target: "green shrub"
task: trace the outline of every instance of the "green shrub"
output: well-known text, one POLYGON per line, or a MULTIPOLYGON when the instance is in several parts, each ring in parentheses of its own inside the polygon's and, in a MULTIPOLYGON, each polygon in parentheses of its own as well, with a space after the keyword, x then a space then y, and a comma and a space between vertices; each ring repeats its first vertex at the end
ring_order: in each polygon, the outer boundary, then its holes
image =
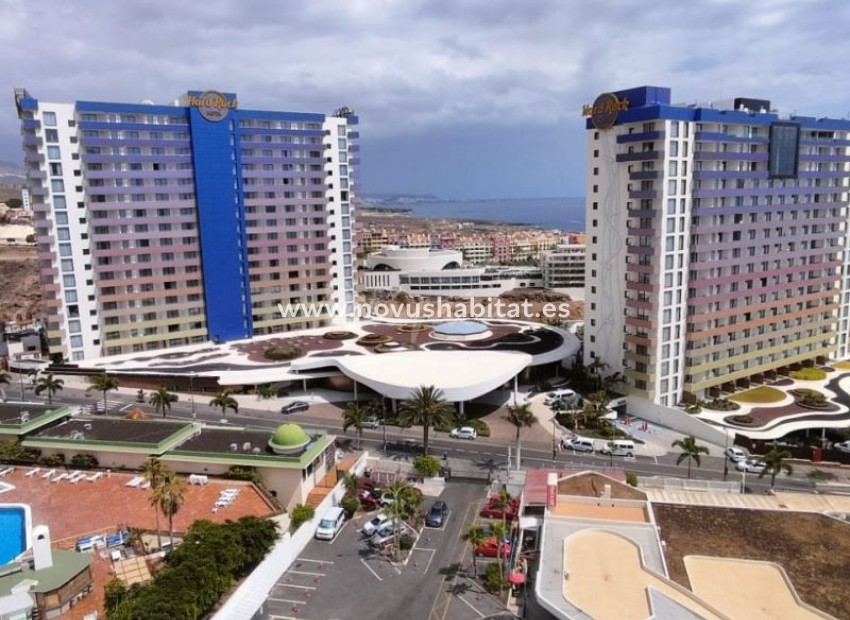
POLYGON ((788 374, 792 379, 808 381, 823 380, 827 378, 826 372, 818 368, 804 368, 796 371, 792 371, 788 374))
POLYGON ((45 466, 52 467, 58 467, 64 465, 65 461, 65 457, 64 454, 59 453, 57 454, 53 454, 43 458, 42 462, 45 466))
POLYGON ((469 421, 468 425, 475 429, 479 437, 490 437, 491 434, 490 429, 486 422, 479 419, 474 419, 469 421))
POLYGON ((0 461, 4 461, 20 463, 37 463, 40 453, 39 451, 26 448, 23 448, 19 442, 15 440, 9 440, 0 442, 0 461))
POLYGON ((687 405, 684 409, 685 412, 689 414, 697 414, 701 413, 702 409, 700 405, 696 404, 690 404, 692 405, 687 405))
POLYGON ((254 482, 258 484, 261 483, 261 476, 254 467, 246 466, 231 466, 227 472, 221 476, 228 479, 254 482))
POLYGON ((340 505, 345 512, 349 518, 357 512, 361 507, 359 500, 355 495, 346 495, 341 499, 340 505))
POLYGON ((429 455, 420 455, 414 459, 413 463, 416 473, 424 477, 430 477, 437 476, 440 472, 442 466, 440 462, 436 457, 429 455))
POLYGON ((485 586, 488 591, 495 594, 501 593, 506 588, 506 581, 498 563, 491 563, 487 565, 485 576, 485 586))
POLYGON ((74 455, 71 459, 70 464, 77 469, 90 469, 98 467, 98 461, 95 456, 88 454, 80 453, 74 455))
POLYGON ((301 352, 299 348, 291 345, 283 345, 279 346, 273 347, 264 351, 263 355, 268 359, 275 361, 286 361, 291 360, 300 356, 301 352))
POLYGON ((403 551, 409 550, 413 547, 414 541, 413 537, 408 534, 403 534, 399 539, 399 549, 403 551))
POLYGON ((636 472, 626 472, 625 475, 627 484, 633 487, 638 487, 638 478, 636 472))
POLYGON ((312 519, 315 515, 315 511, 313 507, 302 504, 297 504, 292 510, 290 515, 291 525, 293 531, 298 529, 303 523, 312 519))

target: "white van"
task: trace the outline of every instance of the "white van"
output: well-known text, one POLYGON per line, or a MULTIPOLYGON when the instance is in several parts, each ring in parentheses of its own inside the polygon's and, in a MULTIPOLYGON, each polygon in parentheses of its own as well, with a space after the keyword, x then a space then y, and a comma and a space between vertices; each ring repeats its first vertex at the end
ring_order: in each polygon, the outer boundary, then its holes
POLYGON ((601 451, 603 454, 607 455, 633 457, 635 450, 635 443, 631 440, 613 440, 608 442, 601 451))
POLYGON ((570 389, 557 389, 547 394, 544 402, 546 405, 550 405, 560 401, 570 401, 576 399, 577 395, 576 392, 570 389))
POLYGON ((591 438, 577 436, 569 440, 565 440, 561 443, 565 449, 571 449, 578 452, 587 452, 589 453, 594 451, 594 440, 591 438))
POLYGON ((332 540, 343 526, 345 519, 345 513, 341 507, 333 507, 328 509, 320 521, 314 537, 320 540, 332 540))

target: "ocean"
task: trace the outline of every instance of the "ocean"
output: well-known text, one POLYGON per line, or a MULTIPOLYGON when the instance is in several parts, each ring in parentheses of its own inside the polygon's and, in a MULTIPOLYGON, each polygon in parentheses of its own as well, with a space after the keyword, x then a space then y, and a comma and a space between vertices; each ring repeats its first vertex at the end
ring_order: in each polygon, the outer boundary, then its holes
POLYGON ((531 225, 551 229, 559 229, 572 232, 583 232, 585 228, 585 199, 581 197, 557 198, 505 199, 449 201, 430 203, 404 204, 404 208, 411 208, 413 215, 426 218, 448 218, 464 220, 482 220, 531 225))

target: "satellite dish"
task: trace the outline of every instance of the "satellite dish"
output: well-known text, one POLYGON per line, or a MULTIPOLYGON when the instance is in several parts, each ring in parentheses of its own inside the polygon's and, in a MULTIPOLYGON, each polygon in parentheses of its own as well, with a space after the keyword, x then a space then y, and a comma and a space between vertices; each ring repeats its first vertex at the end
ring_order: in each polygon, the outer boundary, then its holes
POLYGON ((140 105, 146 105, 151 106, 155 105, 155 102, 149 99, 145 99, 140 102, 140 105))

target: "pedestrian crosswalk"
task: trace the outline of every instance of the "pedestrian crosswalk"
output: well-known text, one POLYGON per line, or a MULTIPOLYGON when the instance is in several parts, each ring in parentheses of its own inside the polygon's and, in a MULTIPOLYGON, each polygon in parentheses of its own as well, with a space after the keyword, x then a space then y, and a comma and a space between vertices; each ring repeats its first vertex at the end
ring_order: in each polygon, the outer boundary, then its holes
POLYGON ((93 403, 84 409, 86 413, 93 414, 101 414, 105 413, 116 414, 125 407, 129 406, 120 401, 106 400, 106 411, 104 411, 104 401, 100 400, 93 403))

